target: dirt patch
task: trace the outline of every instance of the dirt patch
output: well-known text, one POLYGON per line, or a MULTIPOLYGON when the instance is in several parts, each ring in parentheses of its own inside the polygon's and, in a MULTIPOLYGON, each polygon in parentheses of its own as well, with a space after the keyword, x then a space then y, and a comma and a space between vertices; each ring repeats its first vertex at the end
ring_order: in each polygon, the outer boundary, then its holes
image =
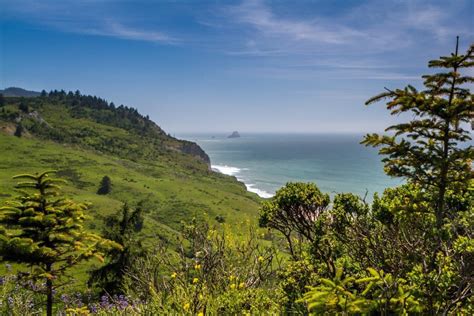
POLYGON ((0 122, 0 133, 3 133, 7 135, 13 136, 16 130, 16 125, 12 123, 4 122, 0 122))

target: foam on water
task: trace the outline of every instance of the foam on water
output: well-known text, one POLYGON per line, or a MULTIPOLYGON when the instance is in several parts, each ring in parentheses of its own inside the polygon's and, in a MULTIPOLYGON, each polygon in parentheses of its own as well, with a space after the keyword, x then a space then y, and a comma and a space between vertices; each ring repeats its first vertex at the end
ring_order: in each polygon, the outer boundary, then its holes
POLYGON ((254 184, 246 184, 244 181, 244 183, 246 186, 248 191, 255 193, 261 197, 264 198, 270 198, 274 196, 274 194, 272 194, 263 190, 256 188, 254 184))
POLYGON ((224 165, 212 165, 211 167, 213 170, 227 175, 234 176, 240 172, 241 170, 240 168, 224 165))
POLYGON ((246 183, 245 180, 238 176, 241 170, 249 170, 247 169, 242 169, 235 167, 224 165, 213 165, 211 166, 212 170, 228 175, 236 177, 238 181, 240 181, 244 183, 248 191, 251 192, 255 193, 261 197, 264 198, 269 198, 273 196, 274 195, 270 193, 255 187, 255 184, 250 183, 246 183))

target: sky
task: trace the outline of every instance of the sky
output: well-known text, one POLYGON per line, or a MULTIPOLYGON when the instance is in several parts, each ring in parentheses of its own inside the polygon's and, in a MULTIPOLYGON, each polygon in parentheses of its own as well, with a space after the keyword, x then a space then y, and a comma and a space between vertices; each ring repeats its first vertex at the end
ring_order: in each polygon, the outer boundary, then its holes
POLYGON ((427 1, 403 0, 316 0, 282 1, 245 0, 241 1, 61 0, 0 0, 0 88, 14 86, 36 91, 58 89, 70 90, 98 96, 112 102, 137 108, 143 115, 148 115, 169 133, 222 132, 237 130, 243 132, 362 132, 379 131, 398 119, 390 116, 382 104, 364 106, 365 100, 386 88, 400 88, 410 84, 421 87, 421 75, 431 72, 427 67, 428 60, 450 54, 454 49, 456 35, 460 36, 460 46, 463 51, 474 41, 474 0, 427 1))

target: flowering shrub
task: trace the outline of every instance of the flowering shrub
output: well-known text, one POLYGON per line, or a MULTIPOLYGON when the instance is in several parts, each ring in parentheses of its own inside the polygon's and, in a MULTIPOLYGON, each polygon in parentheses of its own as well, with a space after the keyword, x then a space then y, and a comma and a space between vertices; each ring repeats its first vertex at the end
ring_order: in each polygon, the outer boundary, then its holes
POLYGON ((184 227, 184 238, 181 243, 180 251, 176 253, 169 252, 166 248, 159 248, 154 254, 138 262, 134 270, 129 272, 129 292, 141 298, 148 303, 145 307, 149 313, 161 314, 170 313, 197 314, 202 313, 221 314, 249 312, 253 314, 274 313, 278 311, 277 297, 270 295, 269 288, 274 285, 276 274, 275 268, 279 263, 276 250, 271 246, 263 247, 257 239, 256 231, 249 225, 247 237, 242 240, 225 230, 221 232, 212 229, 206 224, 199 224, 194 222, 184 227), (166 275, 162 271, 173 271, 166 275))

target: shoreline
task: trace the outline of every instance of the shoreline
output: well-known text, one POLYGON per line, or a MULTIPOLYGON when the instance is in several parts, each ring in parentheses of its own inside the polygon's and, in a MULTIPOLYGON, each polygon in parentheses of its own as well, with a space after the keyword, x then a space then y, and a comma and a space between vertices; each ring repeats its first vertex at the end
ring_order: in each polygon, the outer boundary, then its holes
POLYGON ((227 175, 232 176, 234 176, 238 181, 243 183, 246 187, 247 191, 257 194, 259 197, 267 199, 272 197, 275 195, 263 190, 257 188, 255 184, 251 183, 247 183, 244 179, 238 176, 238 175, 242 169, 241 168, 225 165, 212 165, 211 163, 211 169, 216 172, 227 175))

